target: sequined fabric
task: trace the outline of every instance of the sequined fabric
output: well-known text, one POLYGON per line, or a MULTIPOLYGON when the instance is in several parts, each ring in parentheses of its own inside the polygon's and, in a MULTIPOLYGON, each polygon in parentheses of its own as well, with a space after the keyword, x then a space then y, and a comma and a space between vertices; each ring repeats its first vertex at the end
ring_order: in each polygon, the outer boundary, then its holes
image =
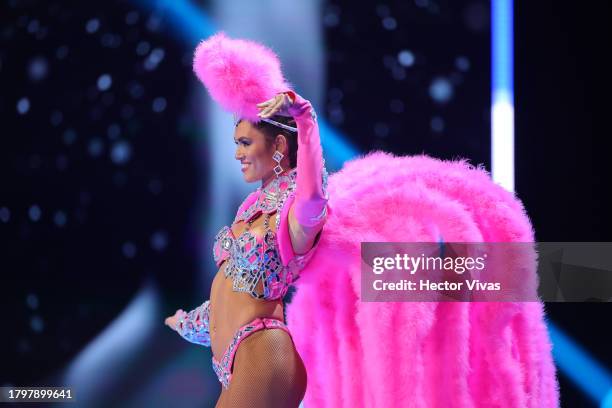
POLYGON ((210 346, 211 341, 210 336, 209 322, 210 308, 210 301, 208 300, 201 305, 188 313, 180 319, 177 332, 189 342, 206 346, 210 346))
MULTIPOLYGON (((270 300, 282 298, 286 293, 289 286, 299 277, 299 272, 313 255, 314 247, 305 254, 297 255, 284 268, 279 252, 275 232, 271 230, 267 230, 264 236, 258 236, 247 230, 236 238, 229 226, 224 226, 215 237, 213 248, 213 257, 218 267, 224 261, 228 261, 225 271, 225 276, 233 278, 233 291, 248 293, 255 298, 270 300), (262 282, 261 288, 257 288, 260 281, 262 282)), ((254 219, 261 214, 271 214, 280 210, 291 193, 295 191, 296 185, 296 169, 275 179, 267 187, 258 189, 259 193, 254 203, 236 215, 234 223, 241 221, 247 222, 254 219)), ((280 217, 276 216, 275 231, 279 229, 280 217)), ((327 183, 327 174, 324 170, 324 188, 327 183)))
MULTIPOLYGON (((296 185, 297 172, 295 168, 292 171, 273 180, 269 185, 264 188, 258 188, 259 194, 256 202, 244 211, 236 215, 234 222, 243 221, 247 221, 255 217, 261 213, 272 213, 280 209, 291 192, 295 191, 296 185)), ((277 218, 277 227, 279 222, 277 218)))
POLYGON ((213 355, 212 360, 213 368, 217 376, 223 387, 227 389, 231 380, 232 374, 232 367, 236 351, 240 343, 248 336, 262 329, 272 329, 276 328, 285 330, 286 332, 290 334, 289 330, 285 324, 279 320, 271 318, 256 318, 256 319, 238 329, 223 355, 221 361, 217 361, 213 355))

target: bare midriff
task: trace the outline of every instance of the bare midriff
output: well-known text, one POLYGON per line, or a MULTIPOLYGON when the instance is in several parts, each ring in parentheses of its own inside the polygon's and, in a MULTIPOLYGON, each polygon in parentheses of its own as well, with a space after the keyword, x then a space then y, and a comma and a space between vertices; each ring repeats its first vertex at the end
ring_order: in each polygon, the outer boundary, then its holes
MULTIPOLYGON (((212 352, 215 359, 220 360, 231 341, 236 331, 241 327, 258 317, 265 317, 283 320, 283 306, 282 299, 272 300, 256 299, 247 293, 234 291, 232 277, 225 277, 224 273, 229 260, 225 260, 221 265, 212 283, 210 297, 210 309, 209 322, 212 352)), ((264 235, 264 215, 260 214, 255 220, 250 228, 251 232, 259 237, 264 235)), ((239 221, 231 226, 233 234, 236 238, 247 229, 248 224, 243 221, 239 221)), ((270 229, 274 231, 276 213, 270 216, 269 225, 270 229)), ((256 289, 258 293, 262 293, 263 284, 260 280, 256 289)))

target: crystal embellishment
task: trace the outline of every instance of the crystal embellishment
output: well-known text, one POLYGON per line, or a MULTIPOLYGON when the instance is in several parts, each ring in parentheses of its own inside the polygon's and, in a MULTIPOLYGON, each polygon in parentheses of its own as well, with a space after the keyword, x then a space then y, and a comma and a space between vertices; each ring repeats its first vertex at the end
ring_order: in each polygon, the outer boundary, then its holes
POLYGON ((275 162, 280 163, 282 159, 284 156, 280 151, 276 150, 273 155, 272 157, 275 162))
POLYGON ((227 237, 223 239, 222 244, 222 245, 224 249, 229 250, 232 244, 232 240, 229 238, 227 237))
POLYGON ((185 315, 181 320, 177 330, 180 335, 189 342, 206 346, 210 346, 211 341, 210 336, 209 322, 210 310, 210 301, 208 300, 185 315))
MULTIPOLYGON (((299 277, 299 272, 307 263, 315 251, 318 241, 312 249, 305 254, 295 256, 287 266, 283 265, 278 247, 276 233, 279 229, 281 216, 277 216, 275 220, 275 230, 270 230, 267 217, 264 223, 265 231, 262 237, 257 235, 247 229, 235 238, 230 227, 225 226, 216 234, 213 251, 215 261, 219 267, 223 261, 227 261, 224 272, 225 277, 231 277, 233 281, 232 286, 234 291, 248 293, 255 298, 268 300, 282 298, 286 293, 289 286, 299 277)), ((269 216, 274 213, 280 214, 281 210, 290 196, 295 192, 297 175, 296 168, 272 180, 266 187, 258 188, 256 197, 248 207, 240 210, 234 219, 234 223, 241 222, 250 223, 262 214, 269 216)), ((327 199, 327 173, 324 166, 322 175, 324 192, 327 199)), ((320 217, 327 215, 325 209, 320 217)))

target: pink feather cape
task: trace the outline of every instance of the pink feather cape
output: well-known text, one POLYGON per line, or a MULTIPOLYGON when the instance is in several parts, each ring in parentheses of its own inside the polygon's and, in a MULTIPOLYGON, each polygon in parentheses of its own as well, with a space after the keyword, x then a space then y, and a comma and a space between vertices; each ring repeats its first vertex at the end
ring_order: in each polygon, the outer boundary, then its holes
MULTIPOLYGON (((522 204, 514 195, 495 184, 485 170, 471 166, 465 161, 444 161, 425 156, 398 157, 382 152, 375 152, 345 164, 344 168, 329 177, 330 213, 316 253, 297 281, 297 290, 287 310, 287 320, 297 348, 306 365, 309 378, 304 407, 559 407, 559 391, 544 316, 543 304, 538 302, 461 303, 457 302, 410 302, 368 303, 360 301, 360 241, 436 242, 441 235, 446 242, 533 242, 534 232, 522 204)), ((530 265, 522 278, 533 291, 538 286, 534 265, 530 265)))
POLYGON ((261 44, 254 41, 241 39, 232 39, 220 32, 200 42, 194 53, 193 68, 196 75, 205 86, 214 100, 225 110, 253 122, 259 122, 256 105, 273 97, 277 94, 291 88, 282 73, 280 61, 276 54, 270 49, 261 44))

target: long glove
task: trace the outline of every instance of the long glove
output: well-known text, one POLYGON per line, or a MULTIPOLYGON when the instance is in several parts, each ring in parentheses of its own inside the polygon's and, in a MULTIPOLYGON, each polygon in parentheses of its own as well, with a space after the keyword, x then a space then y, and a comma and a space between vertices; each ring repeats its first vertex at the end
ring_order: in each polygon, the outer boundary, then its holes
POLYGON ((308 227, 313 227, 321 224, 326 217, 328 196, 326 191, 327 173, 324 164, 318 126, 316 119, 316 114, 310 102, 293 91, 286 92, 292 102, 287 108, 288 113, 293 116, 297 124, 298 132, 297 171, 295 200, 293 209, 296 219, 301 226, 308 227))
POLYGON ((177 332, 185 339, 191 343, 198 344, 205 346, 210 346, 209 313, 210 304, 208 300, 204 303, 188 313, 184 312, 180 317, 176 328, 177 332))

